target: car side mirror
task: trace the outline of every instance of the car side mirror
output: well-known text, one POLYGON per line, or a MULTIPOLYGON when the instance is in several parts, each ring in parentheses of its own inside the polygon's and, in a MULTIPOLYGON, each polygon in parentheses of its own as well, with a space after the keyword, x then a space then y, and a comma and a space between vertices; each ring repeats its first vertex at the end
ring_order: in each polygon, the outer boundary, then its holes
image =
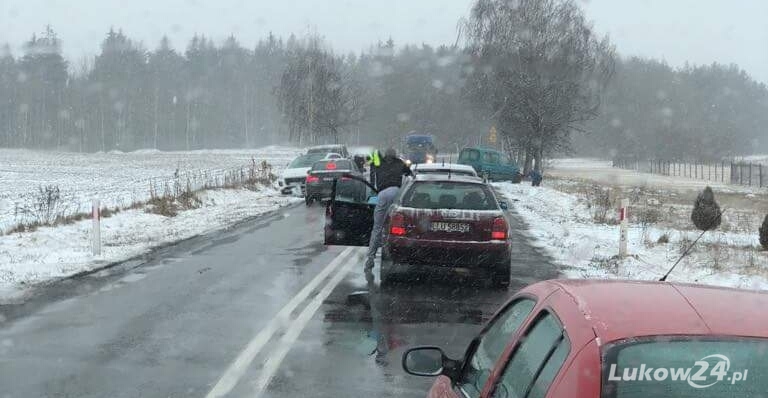
POLYGON ((508 203, 505 201, 499 201, 499 205, 502 210, 508 210, 509 208, 508 203))
POLYGON ((311 169, 307 170, 306 174, 309 175, 311 173, 311 169))
POLYGON ((403 354, 402 361, 402 367, 407 373, 418 376, 432 377, 444 375, 455 381, 459 379, 460 374, 462 367, 462 361, 448 358, 439 347, 431 346, 422 346, 409 349, 403 354))

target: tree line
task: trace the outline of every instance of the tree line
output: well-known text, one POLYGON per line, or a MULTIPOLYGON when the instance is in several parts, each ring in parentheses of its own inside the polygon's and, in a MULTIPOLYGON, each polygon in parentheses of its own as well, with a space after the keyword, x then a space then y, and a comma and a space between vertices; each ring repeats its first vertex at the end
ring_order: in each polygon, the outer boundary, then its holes
POLYGON ((735 66, 712 65, 672 68, 660 61, 619 57, 608 38, 595 33, 576 0, 476 0, 467 18, 459 22, 461 40, 450 46, 398 45, 391 40, 375 43, 360 53, 338 54, 319 35, 280 37, 270 34, 248 48, 233 35, 219 44, 200 34, 193 37, 182 51, 173 48, 164 36, 152 51, 113 28, 104 35, 99 54, 76 65, 63 59, 60 39, 50 26, 30 38, 17 58, 7 48, 0 50, 0 146, 88 151, 131 150, 142 148, 173 150, 255 147, 273 143, 313 144, 339 142, 398 147, 404 135, 411 131, 434 133, 443 152, 487 140, 489 127, 498 130, 498 145, 522 162, 525 170, 542 165, 542 158, 571 152, 622 157, 714 158, 768 149, 763 127, 768 123, 768 89, 735 66))
POLYGON ((157 47, 151 52, 119 30, 111 29, 102 41, 100 54, 77 65, 70 64, 61 53, 61 40, 50 26, 41 35, 33 35, 25 45, 22 57, 15 58, 6 44, 0 54, 0 146, 81 151, 133 150, 143 148, 178 150, 213 148, 254 147, 272 143, 312 144, 342 141, 394 145, 399 137, 412 130, 425 129, 451 140, 472 134, 479 125, 458 94, 462 85, 458 63, 461 51, 455 48, 406 45, 396 52, 394 41, 376 43, 360 54, 337 55, 319 36, 281 38, 271 34, 251 49, 246 48, 232 35, 219 45, 204 36, 195 35, 182 53, 174 49, 166 37, 161 38, 157 47))
POLYGON ((615 77, 606 88, 600 114, 589 126, 589 133, 579 137, 576 149, 589 155, 608 154, 625 159, 648 159, 653 158, 674 161, 696 160, 703 161, 714 161, 768 150, 768 87, 754 80, 736 65, 713 64, 700 66, 687 65, 681 68, 674 68, 661 61, 633 57, 617 61, 615 77))

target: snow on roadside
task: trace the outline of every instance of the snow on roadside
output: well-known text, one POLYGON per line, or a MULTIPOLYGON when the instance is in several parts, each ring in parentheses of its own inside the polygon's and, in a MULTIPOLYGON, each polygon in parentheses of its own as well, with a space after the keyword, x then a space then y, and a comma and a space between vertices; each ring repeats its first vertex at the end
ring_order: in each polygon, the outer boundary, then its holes
POLYGON ((64 277, 130 258, 147 252, 154 247, 224 228, 238 221, 267 212, 300 200, 299 198, 282 196, 279 192, 271 188, 264 188, 257 192, 244 189, 201 191, 199 197, 203 203, 201 208, 183 211, 173 218, 147 213, 143 209, 122 211, 102 220, 101 233, 103 245, 101 256, 96 260, 91 253, 91 220, 84 220, 73 224, 54 227, 43 227, 34 232, 2 236, 0 240, 0 297, 13 297, 18 295, 24 287, 50 279, 64 277))
MULTIPOLYGON (((565 276, 571 278, 619 278, 653 280, 660 278, 678 258, 686 241, 693 241, 699 234, 695 231, 686 231, 652 228, 647 229, 644 233, 640 227, 630 227, 628 243, 628 250, 631 256, 621 260, 617 259, 619 226, 594 223, 587 204, 575 195, 558 191, 548 187, 534 187, 524 184, 499 183, 494 185, 513 203, 515 209, 525 220, 529 228, 528 233, 538 245, 547 251, 555 260, 563 265, 565 276), (662 234, 668 235, 670 243, 664 244, 655 243, 662 234)), ((754 289, 768 290, 768 279, 762 271, 768 269, 768 252, 755 252, 754 247, 758 245, 758 236, 741 233, 710 232, 704 235, 697 247, 712 243, 712 249, 695 250, 679 264, 667 280, 754 289), (712 266, 713 261, 717 262, 718 266, 712 266)))

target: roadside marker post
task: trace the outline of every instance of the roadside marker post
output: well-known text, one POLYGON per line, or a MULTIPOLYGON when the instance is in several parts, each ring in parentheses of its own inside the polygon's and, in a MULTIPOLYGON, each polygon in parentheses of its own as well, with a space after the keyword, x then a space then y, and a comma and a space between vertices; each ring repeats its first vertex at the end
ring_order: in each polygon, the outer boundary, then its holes
POLYGON ((93 234, 92 232, 92 252, 94 256, 99 256, 101 253, 100 230, 100 203, 98 199, 94 199, 92 206, 93 234))
POLYGON ((621 202, 619 211, 620 231, 619 252, 619 256, 623 258, 627 256, 628 225, 628 216, 627 212, 629 203, 629 199, 622 199, 621 202))

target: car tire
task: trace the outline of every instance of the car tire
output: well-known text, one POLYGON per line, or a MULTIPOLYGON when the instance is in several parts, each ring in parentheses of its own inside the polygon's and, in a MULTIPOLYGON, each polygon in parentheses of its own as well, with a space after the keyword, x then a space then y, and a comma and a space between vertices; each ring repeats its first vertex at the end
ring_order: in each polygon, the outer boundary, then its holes
POLYGON ((491 282, 494 287, 503 288, 508 287, 510 283, 511 273, 511 268, 508 262, 494 268, 491 272, 491 282))
POLYGON ((312 197, 307 196, 306 198, 305 196, 305 203, 306 207, 311 207, 314 200, 312 197))
POLYGON ((518 173, 512 178, 512 182, 515 184, 518 184, 522 182, 522 176, 518 173))

